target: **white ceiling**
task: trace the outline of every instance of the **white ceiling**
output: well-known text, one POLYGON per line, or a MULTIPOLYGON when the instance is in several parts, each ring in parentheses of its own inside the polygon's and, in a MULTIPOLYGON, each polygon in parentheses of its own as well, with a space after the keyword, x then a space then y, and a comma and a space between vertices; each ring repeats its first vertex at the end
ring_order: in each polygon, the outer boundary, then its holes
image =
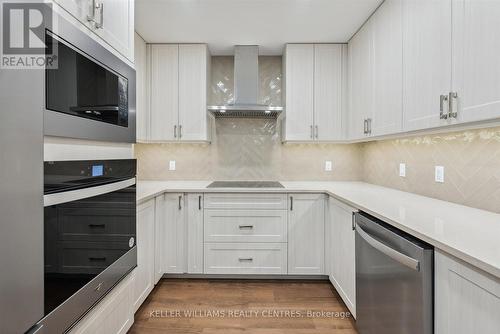
POLYGON ((362 24, 383 0, 136 0, 136 31, 149 43, 207 43, 213 55, 233 55, 233 45, 260 45, 260 55, 280 55, 285 43, 330 42, 347 42, 362 24))

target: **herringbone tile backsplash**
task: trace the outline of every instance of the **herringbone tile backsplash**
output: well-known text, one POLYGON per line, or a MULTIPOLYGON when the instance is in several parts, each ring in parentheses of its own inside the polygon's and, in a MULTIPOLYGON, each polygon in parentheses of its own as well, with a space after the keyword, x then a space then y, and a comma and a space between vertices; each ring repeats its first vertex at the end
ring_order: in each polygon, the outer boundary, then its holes
POLYGON ((500 213, 500 128, 490 128, 477 130, 382 141, 361 144, 363 173, 361 178, 367 182, 457 203, 478 208, 500 213), (434 169, 437 165, 445 167, 445 183, 438 183, 434 182, 434 169), (399 163, 406 163, 406 178, 399 177, 399 163))
POLYGON ((358 163, 361 159, 360 145, 320 144, 282 144, 275 120, 251 119, 218 119, 215 123, 215 131, 212 144, 135 144, 135 153, 138 160, 138 175, 140 179, 147 180, 361 180, 361 167, 358 163), (324 172, 324 160, 332 160, 334 165, 334 172, 324 172), (177 171, 168 171, 168 160, 176 160, 177 171))

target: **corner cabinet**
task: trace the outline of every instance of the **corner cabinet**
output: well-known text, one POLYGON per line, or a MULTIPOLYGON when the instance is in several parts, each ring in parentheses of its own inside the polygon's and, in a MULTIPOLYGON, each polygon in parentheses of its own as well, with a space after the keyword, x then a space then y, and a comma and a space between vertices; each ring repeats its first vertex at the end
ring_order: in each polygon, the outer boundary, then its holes
POLYGON ((443 252, 435 250, 435 334, 466 334, 470 333, 497 334, 500 327, 500 279, 492 276, 443 252))
POLYGON ((353 37, 349 42, 348 48, 349 68, 349 107, 347 115, 347 135, 350 140, 357 140, 373 136, 379 136, 401 132, 402 116, 403 107, 402 102, 402 14, 402 0, 386 0, 373 15, 353 37))
POLYGON ((288 219, 288 274, 305 275, 311 274, 316 275, 324 275, 324 231, 325 209, 326 196, 323 194, 290 194, 288 197, 289 202, 288 219))
POLYGON ((326 221, 325 234, 326 246, 325 250, 326 256, 326 263, 327 273, 330 280, 348 308, 355 318, 356 316, 356 287, 355 283, 356 279, 355 268, 355 233, 353 215, 357 210, 346 205, 330 197, 328 201, 328 215, 326 221))
POLYGON ((346 69, 346 45, 340 44, 287 44, 285 48, 284 67, 286 100, 283 141, 334 141, 342 139, 342 115, 345 91, 346 69))
POLYGON ((148 141, 157 142, 187 142, 210 141, 210 128, 211 120, 206 107, 210 68, 210 56, 207 45, 203 44, 148 44, 148 59, 147 70, 149 78, 149 114, 150 120, 148 141))

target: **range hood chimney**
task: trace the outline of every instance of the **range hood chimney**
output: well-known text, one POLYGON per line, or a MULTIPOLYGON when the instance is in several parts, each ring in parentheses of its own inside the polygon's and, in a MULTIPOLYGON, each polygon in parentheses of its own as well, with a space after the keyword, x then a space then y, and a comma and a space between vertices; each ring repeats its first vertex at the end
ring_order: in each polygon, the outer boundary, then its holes
POLYGON ((208 110, 213 113, 215 117, 241 117, 264 118, 275 118, 284 109, 281 107, 258 104, 259 96, 259 74, 258 57, 259 55, 258 46, 254 45, 240 45, 235 46, 234 67, 234 85, 235 103, 230 105, 216 106, 208 106, 208 110))

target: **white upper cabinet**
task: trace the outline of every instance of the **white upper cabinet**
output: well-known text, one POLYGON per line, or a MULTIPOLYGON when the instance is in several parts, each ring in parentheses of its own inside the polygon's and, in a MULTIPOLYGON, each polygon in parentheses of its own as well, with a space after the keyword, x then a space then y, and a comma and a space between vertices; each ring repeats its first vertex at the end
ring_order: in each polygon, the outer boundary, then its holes
POLYGON ((195 44, 191 45, 179 45, 179 139, 188 141, 209 140, 208 135, 207 91, 210 63, 207 45, 203 44, 195 44))
POLYGON ((285 114, 285 141, 307 141, 313 139, 313 121, 314 99, 314 44, 287 44, 285 50, 285 93, 286 97, 285 114))
POLYGON ((373 59, 372 63, 373 69, 373 113, 371 122, 370 135, 377 136, 396 133, 402 131, 402 111, 403 107, 402 100, 403 61, 402 54, 402 0, 386 0, 372 16, 373 42, 373 59))
POLYGON ((112 49, 128 59, 130 62, 134 62, 134 0, 53 0, 72 16, 79 21, 108 44, 112 49))
POLYGON ((499 59, 500 51, 500 1, 470 0, 453 0, 453 86, 452 91, 457 93, 457 99, 454 103, 459 122, 468 122, 484 120, 500 117, 500 63, 499 59))
POLYGON ((316 44, 314 47, 314 134, 316 140, 325 141, 332 141, 342 139, 342 112, 343 94, 345 89, 343 79, 343 73, 345 60, 344 55, 344 50, 346 46, 341 44, 316 44))
POLYGON ((97 6, 95 19, 96 23, 95 28, 96 33, 120 53, 133 62, 134 60, 134 0, 95 0, 97 6))
POLYGON ((285 87, 286 101, 284 141, 333 141, 342 139, 342 112, 345 81, 345 45, 339 44, 287 44, 285 51, 285 87))
POLYGON ((150 128, 149 141, 210 141, 210 123, 207 111, 207 89, 210 66, 210 58, 207 45, 201 44, 150 44, 149 49, 150 53, 148 71, 150 78, 150 128))
POLYGON ((349 89, 349 105, 347 117, 347 134, 349 139, 360 139, 368 136, 368 119, 372 117, 373 109, 373 42, 372 21, 368 20, 365 24, 353 37, 349 42, 348 47, 349 89))
POLYGON ((309 274, 320 275, 324 274, 324 241, 325 197, 323 194, 289 194, 289 201, 290 205, 288 213, 288 273, 293 274, 304 275, 309 274))
POLYGON ((403 7, 403 89, 403 126, 405 131, 431 128, 447 124, 446 120, 439 119, 441 106, 444 113, 448 113, 448 104, 444 97, 448 98, 451 86, 452 32, 451 16, 452 12, 452 0, 403 0, 403 7))
POLYGON ((150 130, 150 140, 157 141, 172 141, 177 139, 178 125, 178 82, 179 68, 178 63, 179 49, 178 45, 171 45, 163 44, 161 45, 149 45, 150 53, 150 65, 149 72, 151 77, 150 98, 150 117, 151 121, 150 130))

